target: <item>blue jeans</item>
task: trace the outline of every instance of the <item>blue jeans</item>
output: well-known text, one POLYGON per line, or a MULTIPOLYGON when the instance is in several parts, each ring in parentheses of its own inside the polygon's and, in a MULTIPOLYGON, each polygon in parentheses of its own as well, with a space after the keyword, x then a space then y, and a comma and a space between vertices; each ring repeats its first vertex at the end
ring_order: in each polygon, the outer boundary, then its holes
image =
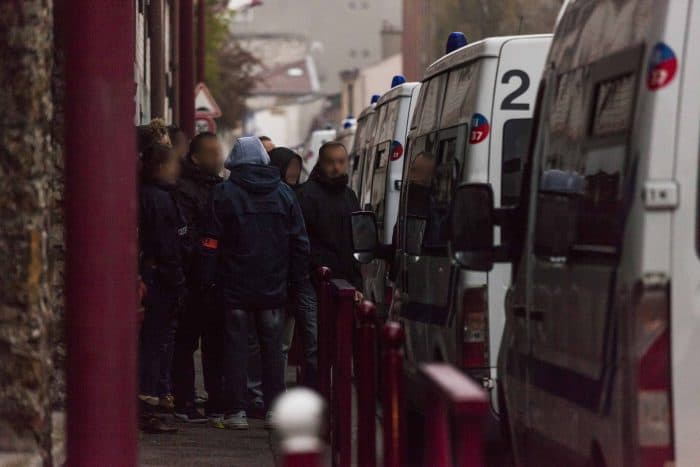
POLYGON ((304 386, 315 387, 317 383, 318 371, 317 304, 316 293, 310 279, 306 279, 291 289, 292 294, 288 306, 283 347, 285 369, 287 365, 288 353, 292 343, 295 325, 299 325, 304 362, 304 386))
POLYGON ((284 364, 282 354, 282 334, 284 322, 284 309, 274 309, 255 311, 248 311, 237 309, 227 309, 225 313, 225 328, 224 349, 225 355, 224 372, 226 405, 228 414, 240 411, 245 411, 248 405, 247 388, 247 374, 249 345, 248 338, 249 329, 255 329, 261 349, 263 397, 266 407, 270 408, 275 398, 285 390, 284 375, 284 364))

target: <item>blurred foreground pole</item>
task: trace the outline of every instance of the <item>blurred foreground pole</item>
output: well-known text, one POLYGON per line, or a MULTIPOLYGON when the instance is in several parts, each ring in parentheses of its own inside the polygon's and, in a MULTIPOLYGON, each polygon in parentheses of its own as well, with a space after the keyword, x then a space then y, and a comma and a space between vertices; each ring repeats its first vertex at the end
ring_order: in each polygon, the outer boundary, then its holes
POLYGON ((356 309, 357 320, 360 324, 358 336, 358 344, 355 348, 356 361, 357 393, 357 413, 358 425, 357 458, 358 464, 364 467, 374 467, 376 463, 376 396, 377 389, 376 374, 376 344, 377 340, 376 325, 376 309, 373 303, 365 300, 356 309))
POLYGON ((197 29, 196 78, 196 82, 205 82, 206 45, 206 0, 198 0, 197 15, 197 29))
POLYGON ((331 399, 331 364, 333 349, 333 336, 335 331, 331 315, 330 282, 332 275, 331 269, 325 267, 320 267, 317 272, 317 304, 318 348, 318 385, 321 396, 330 403, 331 399))
POLYGON ((335 346, 331 377, 332 407, 332 443, 334 459, 334 465, 338 467, 350 467, 352 456, 352 395, 353 321, 355 288, 345 280, 331 280, 333 299, 335 306, 335 346))
POLYGON ((195 115, 194 92, 195 85, 194 78, 193 14, 193 0, 179 0, 180 6, 180 27, 179 36, 180 40, 179 47, 180 92, 179 96, 180 102, 180 126, 190 138, 194 136, 194 121, 195 115))
POLYGON ((309 389, 298 387, 281 394, 273 405, 273 424, 279 435, 284 467, 321 467, 321 456, 323 445, 320 432, 323 425, 325 405, 321 396, 309 389))
POLYGON ((65 139, 67 266, 66 294, 67 384, 67 464, 72 467, 93 466, 136 466, 136 388, 137 230, 134 74, 135 36, 135 5, 121 0, 105 0, 96 7, 94 0, 72 0, 65 3, 66 44, 65 139))
POLYGON ((405 465, 404 454, 406 449, 405 440, 405 406, 403 378, 403 346, 405 338, 405 334, 399 323, 394 321, 386 323, 382 331, 384 355, 383 364, 383 370, 386 374, 383 391, 383 437, 384 467, 401 467, 405 465))

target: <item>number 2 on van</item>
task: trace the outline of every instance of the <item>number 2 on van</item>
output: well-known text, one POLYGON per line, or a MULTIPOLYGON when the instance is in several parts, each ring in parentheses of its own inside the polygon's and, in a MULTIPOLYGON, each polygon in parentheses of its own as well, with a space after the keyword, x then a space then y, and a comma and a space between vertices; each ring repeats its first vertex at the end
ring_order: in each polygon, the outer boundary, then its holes
POLYGON ((490 130, 490 126, 488 121, 486 117, 480 113, 476 113, 472 116, 471 123, 472 129, 470 133, 470 138, 469 140, 470 144, 474 144, 479 143, 486 139, 488 135, 490 130))

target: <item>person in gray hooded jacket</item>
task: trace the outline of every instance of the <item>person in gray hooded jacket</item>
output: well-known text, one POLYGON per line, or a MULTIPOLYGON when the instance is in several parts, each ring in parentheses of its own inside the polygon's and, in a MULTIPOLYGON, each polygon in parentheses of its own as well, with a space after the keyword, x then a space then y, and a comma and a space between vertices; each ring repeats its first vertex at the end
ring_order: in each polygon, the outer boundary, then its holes
MULTIPOLYGON (((269 166, 270 158, 257 137, 245 137, 237 140, 226 162, 226 166, 231 172, 229 180, 216 186, 212 191, 205 231, 201 243, 203 259, 203 288, 216 290, 223 302, 225 318, 225 358, 224 367, 227 403, 228 408, 224 423, 227 428, 246 429, 246 375, 248 344, 248 327, 255 327, 262 352, 263 393, 266 407, 270 407, 275 397, 284 390, 282 347, 282 334, 288 286, 308 278, 309 243, 300 207, 290 187, 281 182, 279 169, 269 166)), ((267 413, 266 426, 270 425, 267 413)))

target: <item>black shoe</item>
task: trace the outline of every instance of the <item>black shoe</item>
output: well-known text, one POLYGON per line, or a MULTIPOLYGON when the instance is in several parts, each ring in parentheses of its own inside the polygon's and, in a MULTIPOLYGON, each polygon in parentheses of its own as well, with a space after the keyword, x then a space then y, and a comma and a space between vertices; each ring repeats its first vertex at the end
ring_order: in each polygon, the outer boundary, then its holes
POLYGON ((162 420, 155 416, 151 415, 146 415, 141 418, 140 426, 141 430, 147 433, 157 434, 166 433, 175 433, 179 430, 173 426, 168 424, 162 420))
POLYGON ((206 423, 208 419, 203 415, 193 406, 189 406, 182 409, 176 409, 174 414, 175 418, 181 421, 188 423, 206 423))

